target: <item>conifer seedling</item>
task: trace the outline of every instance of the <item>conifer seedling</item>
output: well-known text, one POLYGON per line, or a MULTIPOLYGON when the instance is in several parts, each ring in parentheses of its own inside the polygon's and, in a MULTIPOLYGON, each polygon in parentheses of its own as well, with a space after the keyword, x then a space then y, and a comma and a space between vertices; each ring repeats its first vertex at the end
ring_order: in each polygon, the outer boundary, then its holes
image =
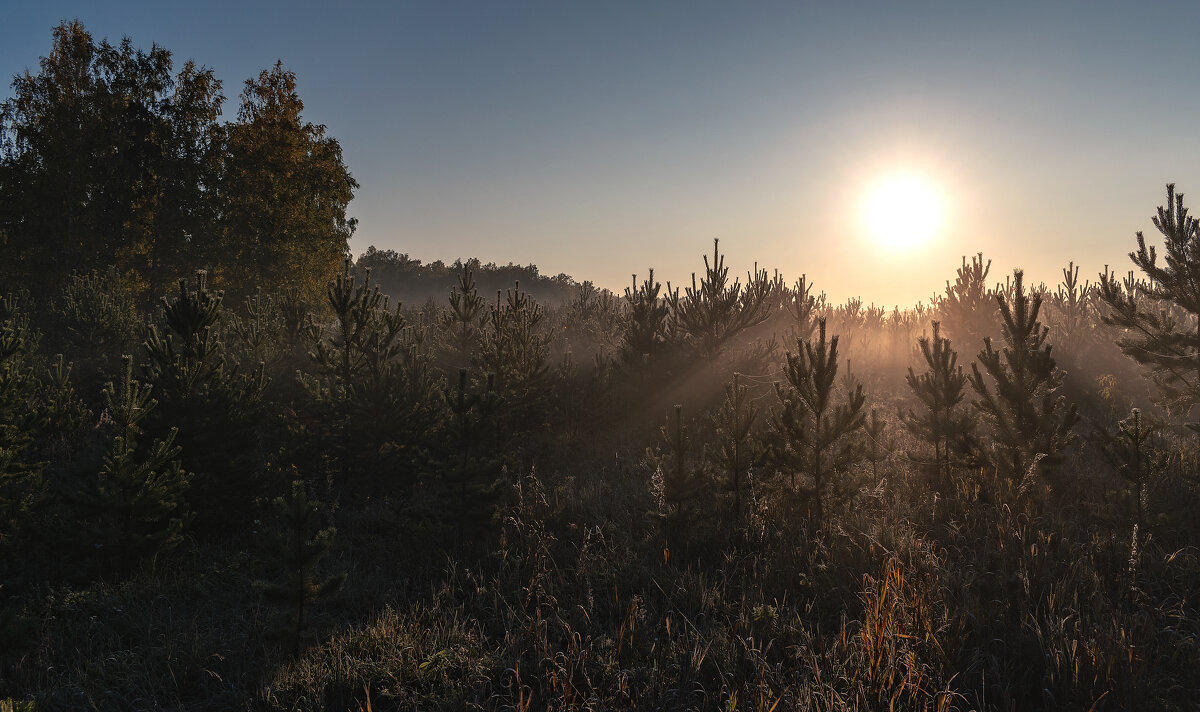
POLYGON ((260 581, 255 584, 265 602, 277 610, 278 616, 267 632, 270 637, 289 640, 292 656, 299 655, 301 638, 311 618, 311 606, 328 598, 340 589, 346 580, 346 573, 321 579, 318 574, 318 565, 331 548, 336 532, 335 527, 324 527, 310 534, 317 526, 322 506, 319 501, 309 499, 307 487, 301 479, 293 483, 290 499, 280 497, 273 501, 281 529, 273 541, 271 560, 279 562, 283 570, 281 577, 274 581, 260 581))
POLYGON ((1100 449, 1105 458, 1115 469, 1117 474, 1128 483, 1131 509, 1135 517, 1134 523, 1140 530, 1145 531, 1145 506, 1149 479, 1154 475, 1165 470, 1169 459, 1167 453, 1153 447, 1151 439, 1160 428, 1159 423, 1143 415, 1139 408, 1133 408, 1128 417, 1118 422, 1115 432, 1099 432, 1100 449))
POLYGON ((177 431, 171 430, 165 438, 156 441, 147 449, 139 447, 138 440, 142 432, 141 422, 159 405, 152 397, 150 387, 132 377, 132 358, 127 355, 121 381, 107 384, 103 395, 112 424, 113 434, 97 478, 86 483, 75 496, 86 515, 80 544, 100 548, 108 559, 116 560, 166 551, 178 545, 191 518, 185 499, 191 477, 182 467, 178 459, 181 449, 175 442, 177 431))
POLYGON ((735 373, 732 383, 726 385, 726 397, 712 418, 716 427, 716 447, 712 457, 713 463, 723 475, 722 487, 733 494, 733 514, 735 519, 741 515, 742 492, 747 474, 752 467, 762 462, 765 452, 753 435, 753 428, 758 416, 758 411, 749 396, 749 388, 741 383, 741 375, 735 373))
POLYGON ((1018 481, 1027 476, 1032 466, 1039 464, 1044 472, 1050 472, 1059 463, 1065 450, 1074 440, 1072 430, 1079 417, 1076 407, 1057 392, 1064 376, 1051 355, 1052 347, 1046 342, 1049 331, 1038 319, 1042 301, 1041 294, 1028 295, 1024 286, 1022 270, 1015 270, 1010 297, 996 295, 1002 319, 1001 329, 1005 346, 997 352, 990 337, 984 340, 985 348, 978 354, 978 364, 973 363, 969 380, 977 396, 975 406, 989 424, 995 442, 992 453, 993 462, 1012 479, 1018 481))
POLYGON ((703 467, 695 466, 689 455, 691 440, 683 421, 683 406, 678 404, 673 407, 673 415, 660 430, 666 449, 662 456, 651 450, 646 454, 655 478, 661 478, 661 494, 663 510, 658 513, 661 520, 677 532, 690 515, 690 505, 709 487, 710 479, 703 467))
POLYGON ((1107 268, 1100 276, 1100 297, 1109 308, 1102 320, 1123 330, 1116 343, 1129 356, 1149 370, 1157 385, 1161 402, 1174 411, 1188 413, 1200 399, 1200 233, 1197 221, 1184 206, 1182 193, 1176 193, 1174 184, 1167 184, 1167 205, 1159 207, 1153 223, 1164 239, 1164 260, 1160 264, 1157 247, 1149 244, 1140 230, 1136 236, 1138 249, 1128 255, 1148 281, 1126 280, 1124 284, 1107 268))
POLYGON ((957 363, 958 354, 952 347, 950 340, 942 336, 939 321, 932 321, 932 337, 923 336, 917 341, 928 370, 918 375, 910 366, 905 381, 924 409, 919 414, 910 409, 902 415, 904 423, 912 434, 933 446, 935 467, 938 478, 945 486, 950 482, 952 465, 951 450, 961 454, 969 449, 974 425, 973 414, 965 407, 960 407, 966 395, 967 377, 961 365, 957 363))
POLYGON ((791 475, 793 491, 807 495, 813 503, 813 524, 818 530, 823 526, 827 500, 836 490, 834 479, 861 458, 861 445, 853 435, 863 426, 865 397, 860 383, 851 391, 839 393, 843 402, 834 403, 839 391, 835 388, 838 369, 838 336, 827 339, 825 319, 819 319, 817 339, 798 340, 796 353, 788 352, 784 374, 786 382, 774 384, 781 407, 772 420, 772 459, 784 471, 791 475), (802 486, 797 482, 797 475, 805 475, 809 482, 802 486))

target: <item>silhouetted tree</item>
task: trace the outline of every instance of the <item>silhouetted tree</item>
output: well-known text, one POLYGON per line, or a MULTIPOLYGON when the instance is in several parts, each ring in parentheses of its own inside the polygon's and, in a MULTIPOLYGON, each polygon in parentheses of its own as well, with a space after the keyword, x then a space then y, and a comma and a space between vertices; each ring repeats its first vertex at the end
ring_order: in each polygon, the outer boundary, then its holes
POLYGON ((755 439, 752 432, 758 413, 749 396, 749 388, 740 382, 740 374, 735 373, 733 381, 726 386, 726 396, 720 407, 713 415, 713 421, 716 427, 715 449, 711 457, 715 466, 722 475, 722 487, 733 494, 733 514, 735 519, 740 516, 743 486, 746 476, 751 467, 762 462, 765 451, 755 439))
POLYGON ((487 372, 495 374, 497 391, 503 396, 508 397, 515 393, 525 393, 547 374, 548 340, 543 329, 544 309, 520 288, 519 283, 506 292, 506 297, 503 301, 499 292, 486 320, 476 364, 487 372))
POLYGON ((148 359, 147 376, 155 391, 159 405, 151 421, 151 433, 163 437, 176 430, 185 468, 192 473, 189 500, 206 529, 246 520, 254 499, 262 485, 262 456, 259 438, 265 375, 261 362, 245 373, 229 360, 227 348, 219 328, 222 315, 223 292, 208 289, 205 272, 198 272, 190 289, 184 280, 179 280, 176 295, 162 298, 162 324, 151 324, 146 341, 148 359))
POLYGON ((652 486, 659 498, 659 517, 668 528, 668 535, 677 536, 682 535, 684 523, 691 517, 690 506, 705 492, 711 483, 711 479, 707 471, 687 454, 693 447, 682 418, 682 405, 676 404, 673 410, 673 415, 660 430, 666 451, 647 450, 647 460, 651 468, 652 486))
POLYGON ((159 404, 151 396, 151 388, 132 377, 132 359, 127 357, 122 379, 105 387, 104 398, 111 423, 112 436, 98 474, 84 482, 72 497, 80 516, 73 517, 71 536, 86 550, 98 550, 100 557, 111 564, 123 566, 141 556, 166 551, 178 545, 191 518, 185 498, 191 476, 183 470, 178 457, 182 448, 175 444, 176 430, 171 430, 164 439, 156 439, 149 448, 139 446, 138 441, 142 431, 141 423, 159 404))
POLYGON ((622 368, 628 372, 637 372, 648 362, 656 359, 663 349, 669 328, 668 319, 670 311, 667 300, 660 297, 661 284, 654 279, 654 270, 650 269, 647 279, 639 286, 635 274, 632 278, 633 286, 625 288, 625 317, 620 356, 622 368))
POLYGON ((822 318, 818 323, 816 340, 798 340, 796 353, 788 352, 784 374, 787 382, 774 384, 782 408, 772 418, 772 459, 783 471, 791 475, 793 489, 809 496, 813 503, 813 523, 818 530, 823 526, 826 501, 834 487, 836 475, 861 458, 861 444, 853 436, 864 424, 863 408, 865 400, 861 385, 840 395, 845 401, 836 405, 834 399, 838 394, 835 384, 838 367, 838 336, 826 339, 826 322, 822 318), (806 475, 812 483, 800 486, 797 482, 796 474, 806 475))
POLYGON ((1093 322, 1089 317, 1089 298, 1095 291, 1095 287, 1086 282, 1080 284, 1078 277, 1080 268, 1072 262, 1062 270, 1063 279, 1053 297, 1052 303, 1057 313, 1057 319, 1052 330, 1060 353, 1065 355, 1068 365, 1074 366, 1078 361, 1079 357, 1086 353, 1093 322))
POLYGON ((319 580, 317 573, 319 563, 328 552, 336 535, 335 527, 324 527, 310 534, 318 524, 322 506, 321 502, 309 499, 307 488, 303 481, 293 481, 291 499, 277 498, 274 503, 280 527, 267 561, 279 564, 282 570, 280 579, 274 582, 260 581, 255 584, 265 601, 279 612, 278 618, 267 631, 270 637, 288 639, 293 657, 299 654, 301 638, 311 616, 310 607, 339 591, 347 577, 345 573, 319 580))
POLYGON ((351 474, 355 435, 362 437, 368 424, 356 421, 355 414, 363 412, 357 400, 369 398, 371 388, 379 386, 385 371, 405 348, 403 337, 406 321, 399 308, 390 311, 387 298, 371 283, 369 273, 360 286, 351 272, 350 262, 346 259, 343 271, 327 286, 327 301, 335 317, 329 333, 318 342, 312 357, 319 370, 318 378, 304 378, 304 384, 327 429, 344 480, 351 474))
POLYGON ((303 121, 303 103, 296 91, 296 75, 278 63, 244 85, 237 121, 228 127, 228 168, 224 185, 225 193, 223 282, 229 286, 290 283, 299 287, 306 297, 314 300, 348 254, 348 243, 357 222, 345 214, 357 184, 345 166, 339 141, 326 135, 326 127, 303 121))
POLYGON ((796 282, 792 289, 780 290, 784 307, 793 319, 791 338, 798 341, 807 341, 816 327, 820 312, 824 302, 824 296, 816 297, 811 294, 812 284, 808 282, 807 275, 803 275, 796 282))
POLYGON ((1116 343, 1124 352, 1149 370, 1158 388, 1161 401, 1173 410, 1187 414, 1200 398, 1200 239, 1195 218, 1191 217, 1183 204, 1183 193, 1175 193, 1174 184, 1168 184, 1166 206, 1160 206, 1153 223, 1165 240, 1164 261, 1160 265, 1156 248, 1148 244, 1142 232, 1137 233, 1138 250, 1128 256, 1150 281, 1126 287, 1109 271, 1100 275, 1100 295, 1109 308, 1104 321, 1123 330, 1116 343))
POLYGON ((471 362, 478 343, 486 300, 476 290, 473 272, 465 265, 458 277, 458 284, 450 290, 449 309, 442 313, 442 326, 445 330, 451 357, 461 366, 471 362))
POLYGON ((719 253, 719 241, 714 239, 714 252, 712 262, 705 256, 705 275, 697 285, 694 272, 691 287, 687 288, 682 296, 668 284, 668 297, 673 318, 679 331, 686 336, 701 355, 712 356, 719 352, 730 339, 741 332, 766 320, 777 302, 772 299, 778 286, 768 278, 766 270, 756 270, 748 275, 747 283, 743 285, 737 280, 730 284, 728 278, 728 269, 724 264, 724 256, 719 253))
POLYGON ((51 289, 72 273, 113 263, 138 294, 154 295, 169 274, 199 266, 208 246, 202 243, 203 236, 213 234, 220 192, 216 184, 222 150, 217 119, 224 96, 210 70, 188 63, 173 76, 170 51, 154 45, 148 53, 134 48, 127 38, 115 47, 104 40, 98 44, 77 20, 55 27, 51 53, 41 61, 38 74, 27 72, 14 78, 13 95, 0 109, 0 232, 8 237, 0 275, 35 276, 30 286, 40 290, 51 289))
POLYGON ((1140 530, 1145 531, 1145 508, 1147 496, 1147 485, 1150 477, 1165 470, 1168 464, 1168 454, 1153 446, 1151 439, 1160 428, 1160 424, 1142 416, 1140 409, 1134 407, 1128 417, 1118 422, 1115 432, 1099 431, 1097 435, 1101 453, 1129 487, 1130 508, 1134 516, 1134 523, 1140 530))
POLYGON ((952 286, 948 281, 943 298, 937 302, 937 308, 941 315, 941 323, 952 338, 963 344, 976 344, 995 333, 995 301, 988 289, 986 280, 990 270, 991 260, 984 263, 982 253, 972 257, 969 266, 966 257, 962 257, 962 265, 957 271, 956 281, 952 286))
POLYGON ((928 369, 918 376, 910 366, 905 380, 925 410, 919 414, 910 409, 902 416, 906 427, 917 437, 933 446, 936 472, 943 485, 950 483, 952 462, 951 449, 962 455, 971 449, 972 434, 975 421, 972 413, 965 407, 959 408, 966 394, 967 376, 957 361, 958 355, 951 346, 950 340, 941 336, 939 322, 932 321, 932 338, 924 336, 917 340, 928 369))
POLYGON ((544 309, 516 284, 513 289, 507 290, 505 300, 499 293, 486 319, 476 359, 477 370, 494 376, 495 395, 497 399, 495 426, 500 448, 512 458, 523 458, 531 451, 550 428, 549 337, 546 330, 544 309))
POLYGON ((996 296, 1002 318, 1001 331, 1006 346, 999 352, 995 350, 990 337, 984 339, 985 347, 978 356, 978 364, 973 363, 969 380, 978 397, 974 403, 990 426, 994 440, 991 456, 1004 473, 1018 481, 1029 473, 1035 464, 1041 464, 1043 472, 1048 472, 1060 462, 1064 450, 1073 440, 1072 429, 1079 417, 1074 405, 1068 406, 1064 397, 1056 393, 1064 377, 1051 355, 1051 347, 1046 341, 1049 330, 1038 321, 1042 300, 1040 293, 1029 297, 1024 288, 1022 270, 1015 270, 1011 299, 996 296), (989 377, 985 380, 980 364, 989 377))

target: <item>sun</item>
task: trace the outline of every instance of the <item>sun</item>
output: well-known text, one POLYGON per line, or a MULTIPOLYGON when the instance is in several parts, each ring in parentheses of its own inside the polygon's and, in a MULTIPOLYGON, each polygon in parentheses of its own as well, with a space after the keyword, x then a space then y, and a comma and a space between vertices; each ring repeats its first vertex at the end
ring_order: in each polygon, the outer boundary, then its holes
POLYGON ((940 228, 944 217, 943 200, 938 190, 927 180, 916 174, 901 173, 889 176, 881 180, 869 190, 867 199, 863 206, 863 220, 868 231, 880 245, 895 251, 905 251, 919 246, 935 236, 940 228))

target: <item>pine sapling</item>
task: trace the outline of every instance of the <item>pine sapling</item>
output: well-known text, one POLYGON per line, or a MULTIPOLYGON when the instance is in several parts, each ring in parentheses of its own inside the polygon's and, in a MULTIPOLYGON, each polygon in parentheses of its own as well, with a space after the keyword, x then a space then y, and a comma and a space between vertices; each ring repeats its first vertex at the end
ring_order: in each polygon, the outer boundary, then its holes
POLYGON ((729 340, 743 331, 765 321, 779 303, 773 299, 780 285, 768 277, 766 270, 755 270, 747 275, 745 286, 735 279, 730 285, 729 272, 719 251, 719 241, 714 239, 714 250, 712 262, 705 256, 705 275, 697 285, 696 274, 692 274, 692 285, 686 288, 682 296, 668 284, 668 297, 674 322, 681 333, 686 334, 698 353, 704 356, 713 356, 720 352, 729 340))
POLYGON ((1167 184, 1167 206, 1160 206, 1152 223, 1164 237, 1165 261, 1160 265, 1156 247, 1148 244, 1142 232, 1136 234, 1138 250, 1128 256, 1146 277, 1147 281, 1126 280, 1124 285, 1107 269, 1100 275, 1099 292, 1108 309, 1102 320, 1123 330, 1116 344, 1129 356, 1149 370, 1158 388, 1160 401, 1175 411, 1187 414, 1200 399, 1200 230, 1197 221, 1183 205, 1183 193, 1176 193, 1174 184, 1167 184))
POLYGON ((181 448, 175 444, 176 431, 171 430, 165 438, 156 440, 147 450, 138 446, 138 439, 142 432, 140 422, 156 408, 158 402, 152 398, 150 387, 132 378, 132 359, 127 356, 122 377, 118 384, 108 383, 103 395, 114 432, 97 478, 87 482, 75 498, 86 513, 82 544, 100 549, 116 562, 128 557, 167 551, 180 543, 185 528, 192 518, 184 501, 191 476, 184 471, 178 459, 181 448))
POLYGON ((1019 480, 1028 475, 1034 465, 1041 463, 1042 471, 1049 471, 1060 462, 1065 449, 1075 440, 1072 431, 1079 417, 1076 407, 1067 405, 1065 397, 1057 393, 1064 377, 1051 355, 1052 348, 1046 341, 1049 330, 1038 321, 1042 299, 1040 294, 1028 295, 1024 287, 1022 270, 1015 270, 1011 297, 997 296, 1002 319, 1001 330, 1006 347, 996 352, 990 337, 984 339, 985 349, 978 355, 979 364, 973 364, 969 380, 977 396, 975 405, 990 425, 995 442, 992 458, 997 466, 1012 479, 1019 480))
POLYGON ((1079 281, 1079 267, 1071 261, 1068 266, 1062 269, 1063 279, 1054 295, 1053 303, 1058 313, 1055 335, 1060 351, 1066 354, 1068 365, 1074 365, 1085 350, 1088 332, 1092 322, 1089 318, 1089 297, 1096 291, 1096 287, 1085 280, 1081 285, 1079 281))
POLYGON ((322 507, 322 502, 309 499, 307 488, 302 480, 295 480, 289 501, 279 496, 274 502, 281 530, 274 540, 270 558, 279 564, 283 570, 281 577, 275 581, 257 581, 256 586, 266 603, 278 611, 278 617, 268 632, 269 637, 289 640, 293 657, 299 654, 301 638, 309 621, 311 607, 338 591, 347 579, 345 573, 322 579, 318 577, 318 565, 330 549, 336 533, 335 527, 324 527, 309 535, 317 525, 322 507))
POLYGON ((864 438, 865 442, 864 455, 871 465, 872 475, 872 482, 878 483, 878 464, 886 460, 889 454, 889 449, 884 440, 884 433, 886 422, 879 414, 878 409, 872 408, 869 416, 864 421, 864 438))
POLYGON ((1134 523, 1140 531, 1145 531, 1145 506, 1148 480, 1155 474, 1164 471, 1168 464, 1168 454, 1153 447, 1151 440, 1161 425, 1152 419, 1143 417, 1139 408, 1133 408, 1129 416, 1118 423, 1115 432, 1099 431, 1100 450, 1105 458, 1128 484, 1131 509, 1135 516, 1134 523))
POLYGON ((812 285, 807 279, 807 275, 802 275, 796 282, 792 289, 786 289, 780 290, 783 301, 783 306, 793 319, 792 330, 789 337, 797 341, 806 341, 811 338, 813 332, 817 325, 818 316, 824 304, 824 294, 819 297, 811 295, 812 285))
POLYGON ((488 314, 476 360, 477 365, 494 375, 497 392, 503 396, 526 395, 548 372, 548 338, 544 331, 544 309, 515 283, 514 288, 506 291, 504 300, 498 290, 495 303, 488 314))
POLYGON ((625 319, 619 358, 623 369, 628 372, 639 372, 645 364, 658 356, 666 342, 668 331, 669 306, 667 300, 660 297, 661 284, 654 280, 654 270, 650 268, 648 278, 639 286, 637 282, 637 274, 633 275, 633 285, 625 289, 624 298, 625 319))
POLYGON ((977 343, 994 332, 994 302, 987 286, 987 277, 990 271, 991 259, 984 262, 982 252, 972 257, 969 266, 965 255, 962 259, 962 265, 957 271, 956 282, 952 285, 947 281, 944 295, 937 304, 943 323, 951 337, 962 343, 977 343))
POLYGON ((833 402, 839 393, 835 386, 838 367, 838 337, 827 340, 825 319, 819 319, 817 339, 798 340, 796 353, 787 352, 784 383, 776 383, 775 388, 781 407, 772 420, 772 458, 781 469, 791 475, 793 490, 807 495, 813 503, 813 523, 818 530, 823 526, 826 500, 840 489, 835 481, 836 476, 861 458, 861 445, 853 435, 863 426, 865 397, 860 383, 852 391, 841 392, 842 403, 833 402), (807 475, 810 483, 801 488, 797 482, 797 474, 807 475))
POLYGON ((142 328, 132 294, 125 288, 115 266, 103 271, 94 270, 86 274, 74 274, 65 281, 58 299, 53 303, 51 310, 58 323, 56 338, 76 364, 82 392, 90 394, 100 392, 107 381, 119 376, 120 355, 131 351, 137 344, 142 328))
MULTIPOLYGON (((327 300, 334 314, 332 333, 319 341, 311 357, 319 369, 322 379, 305 378, 304 383, 316 405, 327 411, 327 420, 332 428, 343 480, 348 479, 356 453, 354 439, 371 428, 356 426, 355 415, 371 411, 372 404, 365 402, 378 388, 379 377, 387 366, 400 357, 406 346, 403 338, 407 324, 399 305, 391 310, 388 300, 371 281, 369 271, 359 285, 347 259, 343 270, 327 287, 327 300)), ((369 460, 376 461, 373 453, 369 460)))
POLYGON ((176 428, 186 468, 193 473, 190 498, 194 510, 200 513, 200 523, 212 529, 243 520, 262 484, 258 437, 265 383, 265 367, 261 361, 244 373, 231 361, 221 328, 224 293, 207 288, 205 272, 199 271, 195 276, 192 289, 184 280, 179 280, 177 294, 162 299, 162 324, 151 325, 145 345, 149 356, 146 371, 160 405, 147 425, 150 433, 162 437, 176 428))
POLYGON ((452 357, 458 364, 465 365, 471 362, 480 334, 481 323, 484 317, 483 312, 486 302, 485 298, 479 294, 475 283, 473 271, 464 264, 462 271, 457 277, 458 285, 451 289, 449 297, 449 309, 441 313, 441 323, 446 332, 446 337, 452 357))
POLYGON ((759 414, 749 396, 749 388, 740 382, 740 374, 735 373, 733 382, 726 385, 726 397, 712 418, 716 427, 716 446, 711 456, 714 465, 723 475, 722 487, 733 494, 733 515, 736 520, 741 514, 742 491, 749 469, 763 461, 764 451, 753 435, 753 428, 759 414))
POLYGON ((460 368, 456 391, 446 395, 453 418, 452 430, 456 452, 456 462, 445 472, 445 480, 456 502, 455 513, 457 535, 460 546, 464 543, 467 525, 488 520, 494 509, 497 492, 494 474, 498 468, 495 458, 490 456, 488 442, 494 430, 496 400, 493 376, 489 373, 483 393, 468 393, 468 371, 460 368))
POLYGON ((964 407, 960 407, 966 395, 967 376, 957 361, 958 355, 951 345, 951 341, 941 335, 939 321, 932 321, 932 338, 923 336, 917 341, 928 369, 918 376, 910 366, 905 381, 923 407, 920 413, 909 410, 902 414, 903 421, 912 434, 934 447, 934 463, 938 478, 945 486, 950 482, 952 463, 951 450, 962 453, 970 448, 974 423, 973 415, 964 407))
POLYGON ((690 438, 682 418, 682 405, 676 404, 673 411, 674 415, 660 430, 667 450, 661 455, 652 450, 646 454, 654 478, 661 478, 661 510, 658 516, 676 531, 690 518, 690 505, 706 491, 710 483, 710 478, 704 468, 694 465, 688 456, 690 438))

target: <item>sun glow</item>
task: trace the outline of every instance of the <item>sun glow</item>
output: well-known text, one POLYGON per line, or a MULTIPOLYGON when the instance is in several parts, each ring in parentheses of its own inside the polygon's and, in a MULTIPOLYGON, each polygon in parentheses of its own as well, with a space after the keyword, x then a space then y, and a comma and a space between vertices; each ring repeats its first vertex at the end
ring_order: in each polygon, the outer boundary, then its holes
POLYGON ((863 206, 863 221, 868 231, 880 245, 896 251, 908 250, 919 246, 936 235, 941 226, 944 214, 943 200, 939 192, 926 180, 919 176, 911 174, 895 174, 880 181, 869 191, 867 200, 863 206))

